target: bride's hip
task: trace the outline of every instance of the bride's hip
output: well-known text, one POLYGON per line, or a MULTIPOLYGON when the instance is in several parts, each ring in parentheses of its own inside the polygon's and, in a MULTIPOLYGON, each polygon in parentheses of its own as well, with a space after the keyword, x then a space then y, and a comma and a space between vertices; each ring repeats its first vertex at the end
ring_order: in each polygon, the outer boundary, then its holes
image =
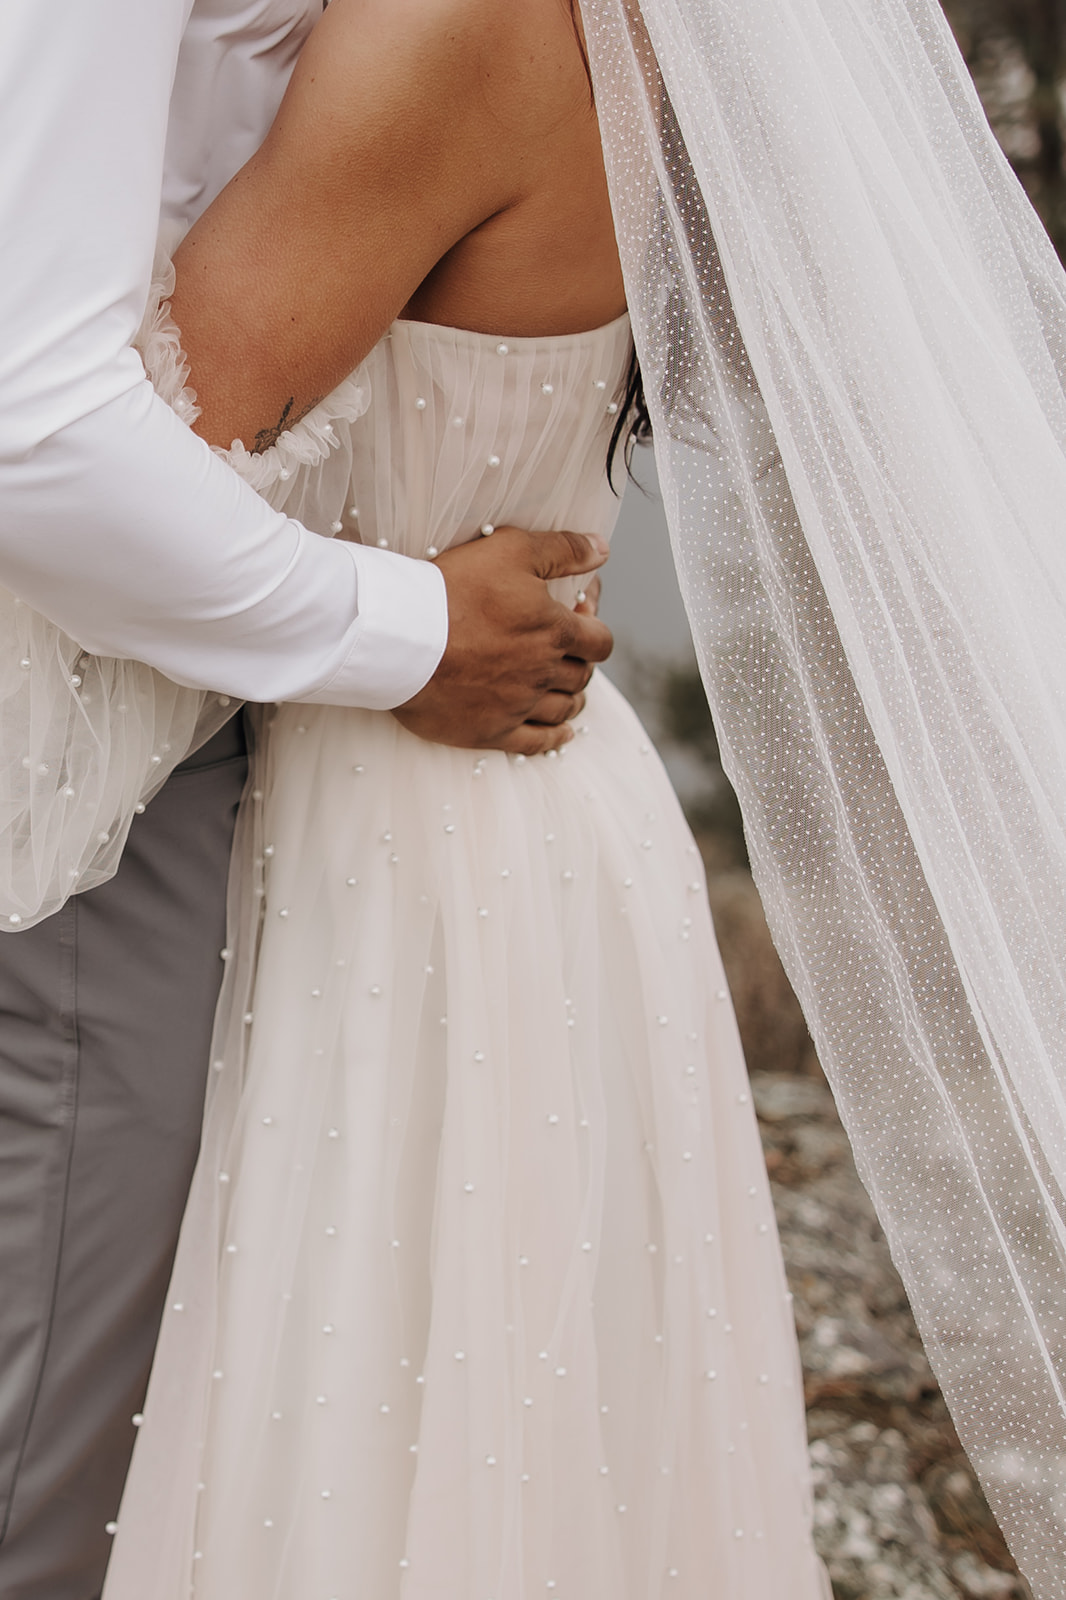
POLYGON ((585 707, 573 723, 574 739, 561 751, 530 758, 494 750, 480 751, 428 743, 402 727, 390 712, 324 705, 281 704, 266 712, 262 755, 275 763, 278 770, 292 763, 303 769, 312 761, 318 769, 330 765, 350 773, 358 767, 361 776, 370 772, 364 758, 372 753, 378 762, 392 762, 442 775, 445 771, 505 774, 526 777, 525 769, 563 783, 565 773, 576 765, 587 766, 592 752, 605 741, 616 754, 628 750, 641 758, 651 753, 651 742, 630 704, 603 673, 596 670, 588 687, 585 707))
POLYGON ((331 858, 340 849, 353 874, 382 852, 392 868, 433 860, 451 877, 460 865, 468 876, 492 858, 573 856, 567 871, 594 857, 631 860, 638 875, 694 854, 691 838, 663 765, 633 709, 608 679, 596 673, 572 741, 558 755, 529 758, 428 744, 406 730, 388 713, 333 707, 281 706, 270 721, 258 752, 255 792, 262 797, 265 835, 276 850, 307 865, 316 854, 331 858))

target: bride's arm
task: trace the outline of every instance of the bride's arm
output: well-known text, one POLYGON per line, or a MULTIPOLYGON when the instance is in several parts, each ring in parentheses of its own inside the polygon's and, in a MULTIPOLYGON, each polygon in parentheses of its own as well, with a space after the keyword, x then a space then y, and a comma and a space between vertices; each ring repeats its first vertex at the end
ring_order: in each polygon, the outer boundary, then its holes
MULTIPOLYGON (((298 65, 277 120, 264 146, 212 206, 179 251, 173 309, 203 411, 197 428, 210 443, 264 448, 355 368, 438 263, 482 224, 521 202, 543 156, 543 115, 571 114, 571 85, 565 73, 552 72, 562 52, 556 0, 331 0, 298 65)), ((495 538, 447 551, 437 560, 448 594, 449 640, 435 677, 396 713, 408 728, 431 740, 533 753, 558 746, 571 732, 555 726, 579 709, 590 666, 610 654, 610 633, 596 618, 571 612, 550 598, 543 579, 592 571, 607 557, 603 541, 558 532, 533 536, 502 528, 495 538)), ((587 117, 587 88, 582 75, 576 102, 587 117)))
POLYGON ((522 87, 494 76, 515 50, 514 30, 530 26, 499 0, 334 0, 305 48, 269 139, 194 228, 176 257, 177 285, 172 305, 203 412, 197 430, 212 443, 226 445, 238 437, 250 448, 264 448, 356 367, 440 259, 465 236, 521 198, 524 180, 522 87))

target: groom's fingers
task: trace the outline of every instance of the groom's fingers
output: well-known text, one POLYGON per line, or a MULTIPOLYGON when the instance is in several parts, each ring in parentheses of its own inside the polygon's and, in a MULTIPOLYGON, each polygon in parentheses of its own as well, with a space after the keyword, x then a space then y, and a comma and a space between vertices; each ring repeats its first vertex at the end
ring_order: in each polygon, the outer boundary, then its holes
MULTIPOLYGON (((606 561, 610 550, 607 542, 598 535, 587 535, 566 531, 518 534, 527 541, 531 571, 543 581, 592 573, 606 561)), ((614 644, 610 632, 596 617, 594 608, 582 607, 577 610, 560 607, 558 641, 565 654, 590 662, 599 662, 607 659, 614 644)), ((510 536, 519 530, 501 529, 510 536)))
POLYGON ((526 724, 558 726, 576 717, 584 707, 586 698, 583 693, 571 693, 549 692, 542 697, 532 708, 526 720, 526 724))
MULTIPOLYGON (((566 531, 521 534, 528 543, 532 572, 543 580, 548 580, 591 573, 604 564, 609 554, 609 546, 602 537, 566 531)), ((509 534, 520 530, 500 529, 509 534)))
MULTIPOLYGON (((580 696, 587 687, 593 670, 586 660, 563 655, 551 668, 550 680, 546 682, 544 687, 547 692, 568 697, 580 696)), ((522 720, 549 720, 531 714, 522 720)))
POLYGON ((597 663, 607 660, 613 648, 613 636, 605 624, 596 617, 588 615, 560 606, 556 624, 555 638, 563 659, 576 659, 585 663, 597 663))
POLYGON ((433 679, 394 714, 407 729, 430 741, 474 748, 497 748, 528 755, 556 749, 571 736, 562 725, 576 710, 594 664, 607 658, 613 645, 610 630, 593 615, 580 614, 551 596, 546 579, 589 572, 606 557, 604 541, 568 533, 531 534, 501 527, 492 537, 453 547, 436 559, 447 586, 449 631, 446 649, 433 679))
POLYGON ((510 754, 522 755, 527 757, 550 754, 559 750, 573 739, 573 730, 568 722, 556 727, 522 723, 505 738, 501 739, 496 747, 510 754))

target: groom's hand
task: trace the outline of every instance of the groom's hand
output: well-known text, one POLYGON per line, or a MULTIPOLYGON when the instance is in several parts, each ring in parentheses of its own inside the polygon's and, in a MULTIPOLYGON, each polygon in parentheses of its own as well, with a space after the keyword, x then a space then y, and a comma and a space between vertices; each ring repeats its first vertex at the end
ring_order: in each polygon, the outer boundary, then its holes
POLYGON ((549 579, 593 573, 608 558, 604 540, 566 532, 532 534, 512 528, 499 528, 492 536, 445 551, 437 560, 446 582, 449 611, 449 640, 436 674, 422 690, 393 713, 406 728, 429 741, 471 748, 496 748, 529 756, 557 749, 574 737, 567 721, 580 710, 593 665, 608 658, 613 642, 609 629, 586 609, 576 612, 550 597, 546 585, 549 579))

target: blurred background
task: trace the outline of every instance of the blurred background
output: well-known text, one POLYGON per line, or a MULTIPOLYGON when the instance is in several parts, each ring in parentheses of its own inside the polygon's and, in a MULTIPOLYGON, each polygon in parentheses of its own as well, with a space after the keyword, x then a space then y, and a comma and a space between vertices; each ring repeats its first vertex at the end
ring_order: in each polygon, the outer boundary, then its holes
MULTIPOLYGON (((873 1210, 859 1180, 800 1011, 771 944, 748 867, 738 806, 722 771, 673 568, 651 450, 637 449, 604 586, 601 611, 616 633, 616 652, 607 670, 636 706, 663 754, 705 858, 713 916, 746 1050, 795 1306, 804 1370, 814 1483, 816 1536, 838 1600, 1002 1600, 1028 1596, 981 1494, 929 1368, 873 1210)), ((1066 0, 943 0, 944 7, 998 139, 1062 257, 1066 258, 1066 0)))

